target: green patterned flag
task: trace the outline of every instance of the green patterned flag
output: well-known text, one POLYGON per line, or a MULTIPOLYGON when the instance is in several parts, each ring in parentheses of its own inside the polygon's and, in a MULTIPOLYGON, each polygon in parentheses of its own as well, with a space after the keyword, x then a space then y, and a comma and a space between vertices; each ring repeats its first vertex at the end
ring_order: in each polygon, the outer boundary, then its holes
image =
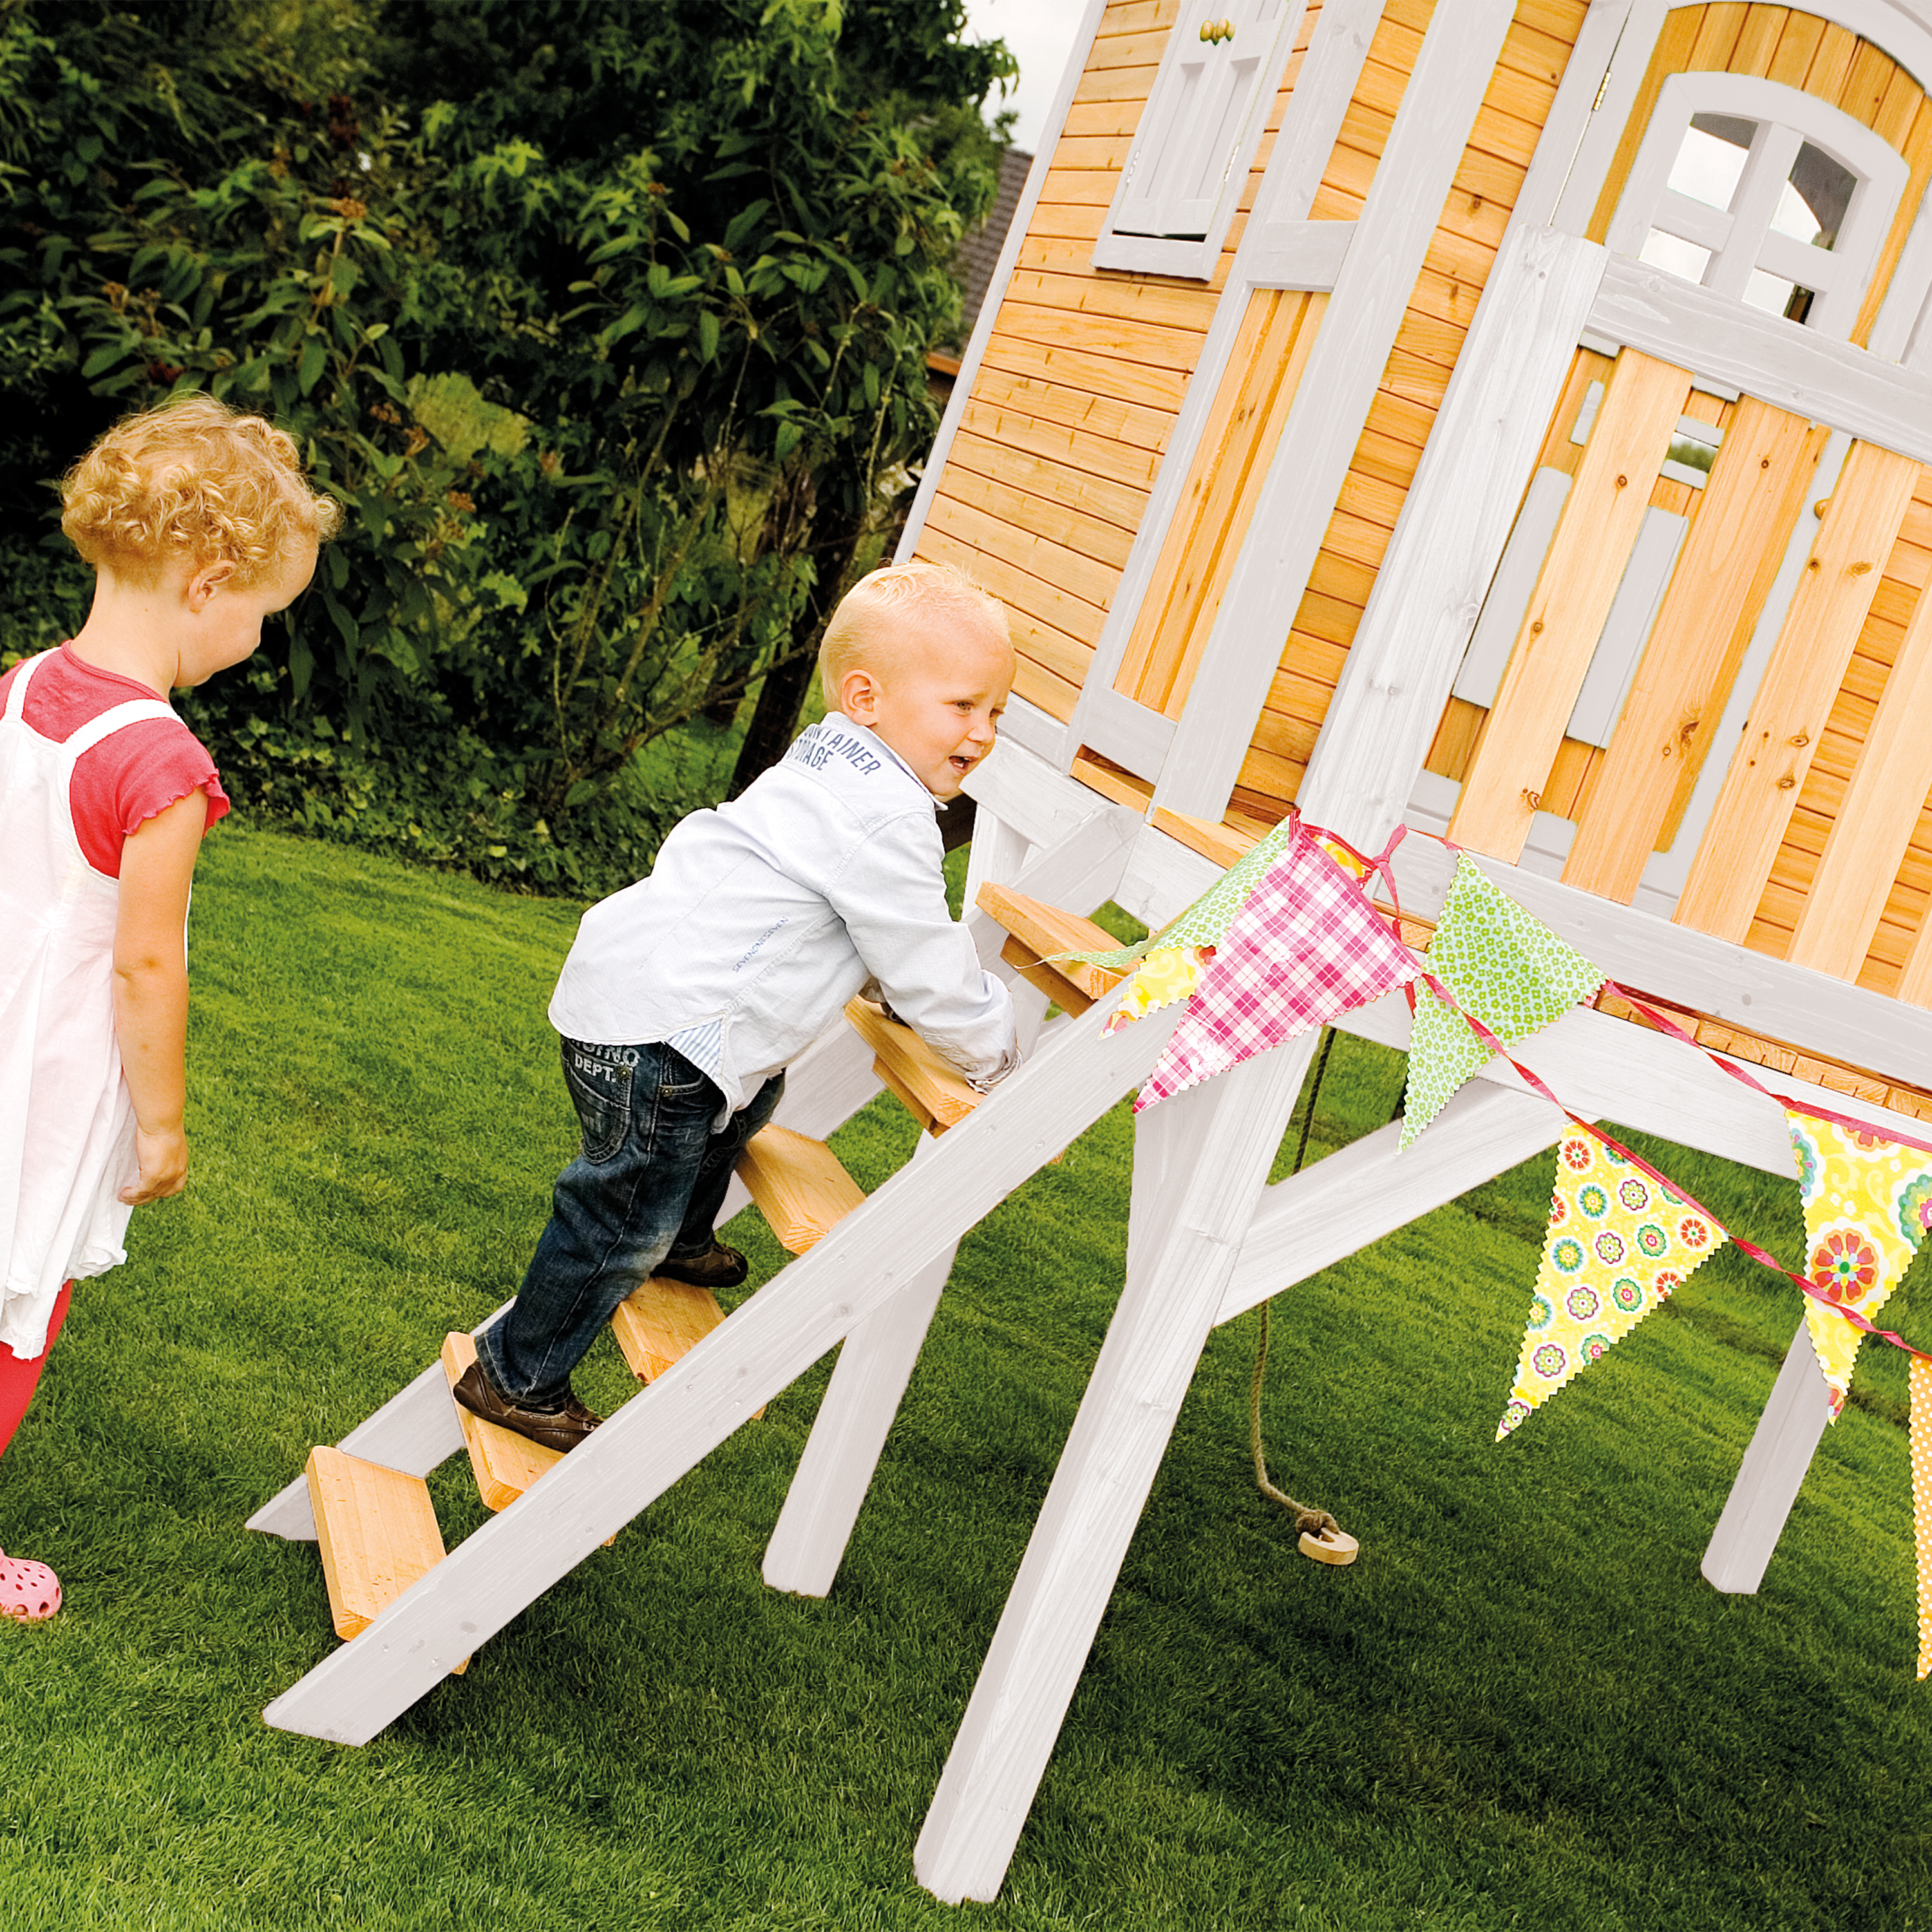
MULTIPOLYGON (((1461 856, 1425 962, 1463 1007, 1506 1044, 1538 1031, 1594 993, 1606 976, 1500 890, 1465 854, 1461 856)), ((1424 982, 1418 982, 1401 1148, 1406 1149, 1460 1088, 1491 1058, 1490 1049, 1424 982)))

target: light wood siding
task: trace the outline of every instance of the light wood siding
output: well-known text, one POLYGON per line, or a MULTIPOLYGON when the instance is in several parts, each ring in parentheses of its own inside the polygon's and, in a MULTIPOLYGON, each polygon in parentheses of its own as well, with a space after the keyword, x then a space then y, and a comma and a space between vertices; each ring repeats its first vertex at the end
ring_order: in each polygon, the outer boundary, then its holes
POLYGON ((1268 158, 1319 8, 1310 6, 1274 102, 1214 276, 1210 282, 1094 269, 1090 258, 1155 77, 1180 0, 1115 0, 1104 14, 916 548, 918 555, 959 563, 1009 605, 1020 663, 1016 690, 1058 719, 1070 716, 1268 158))
MULTIPOLYGON (((1370 413, 1230 804, 1230 818, 1277 820, 1294 798, 1408 488, 1586 12, 1582 0, 1522 0, 1511 26, 1370 413)), ((1313 209, 1316 218, 1352 218, 1358 214, 1432 10, 1430 0, 1390 0, 1313 209)))
POLYGON ((1757 76, 1798 88, 1839 109, 1876 133, 1906 159, 1911 174, 1850 339, 1864 344, 1932 173, 1932 104, 1913 78, 1883 52, 1846 28, 1796 9, 1767 4, 1714 4, 1678 8, 1669 14, 1591 222, 1591 239, 1604 240, 1664 82, 1672 73, 1713 71, 1757 76))

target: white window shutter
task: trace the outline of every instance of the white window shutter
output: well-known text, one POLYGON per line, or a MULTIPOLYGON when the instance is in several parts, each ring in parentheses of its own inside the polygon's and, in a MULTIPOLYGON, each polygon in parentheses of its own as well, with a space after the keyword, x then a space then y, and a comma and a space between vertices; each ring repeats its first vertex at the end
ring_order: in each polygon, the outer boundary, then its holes
POLYGON ((1159 74, 1128 166, 1129 178, 1114 231, 1126 235, 1198 239, 1208 233, 1225 194, 1240 190, 1232 170, 1255 114, 1266 110, 1259 95, 1264 81, 1279 71, 1279 63, 1270 58, 1290 10, 1284 0, 1196 0, 1172 29, 1174 38, 1159 74), (1226 25, 1234 32, 1211 42, 1200 38, 1201 27, 1226 25))

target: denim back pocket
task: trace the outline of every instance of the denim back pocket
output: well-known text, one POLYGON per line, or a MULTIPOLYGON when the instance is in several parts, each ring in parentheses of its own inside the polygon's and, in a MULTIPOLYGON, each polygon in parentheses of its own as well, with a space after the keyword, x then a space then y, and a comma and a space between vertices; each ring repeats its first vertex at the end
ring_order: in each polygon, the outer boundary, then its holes
POLYGON ((635 1048, 590 1045, 566 1039, 560 1043, 564 1076, 580 1121, 582 1157, 593 1166, 605 1163, 617 1153, 626 1138, 631 1120, 634 1071, 639 1057, 635 1048))

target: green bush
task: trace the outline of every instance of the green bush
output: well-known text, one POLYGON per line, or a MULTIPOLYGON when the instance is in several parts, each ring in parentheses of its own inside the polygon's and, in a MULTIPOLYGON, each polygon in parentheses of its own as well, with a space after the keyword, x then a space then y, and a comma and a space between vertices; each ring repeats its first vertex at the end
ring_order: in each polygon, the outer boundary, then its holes
MULTIPOLYGON (((198 697, 191 715, 250 804, 322 830, 537 884, 599 890, 646 863, 662 816, 634 780, 638 753, 807 646, 824 597, 891 505, 934 426, 923 355, 958 313, 947 263, 992 186, 976 100, 1009 64, 1002 50, 961 48, 957 0, 873 0, 845 17, 822 0, 389 1, 356 88, 318 100, 300 74, 260 46, 262 8, 208 4, 154 16, 16 2, 0 12, 0 165, 10 218, 0 258, 0 548, 45 574, 51 478, 115 413, 199 387, 284 422, 348 514, 308 593, 251 668, 198 697)), ((10 655, 46 642, 61 621, 37 606, 0 638, 10 655)))

